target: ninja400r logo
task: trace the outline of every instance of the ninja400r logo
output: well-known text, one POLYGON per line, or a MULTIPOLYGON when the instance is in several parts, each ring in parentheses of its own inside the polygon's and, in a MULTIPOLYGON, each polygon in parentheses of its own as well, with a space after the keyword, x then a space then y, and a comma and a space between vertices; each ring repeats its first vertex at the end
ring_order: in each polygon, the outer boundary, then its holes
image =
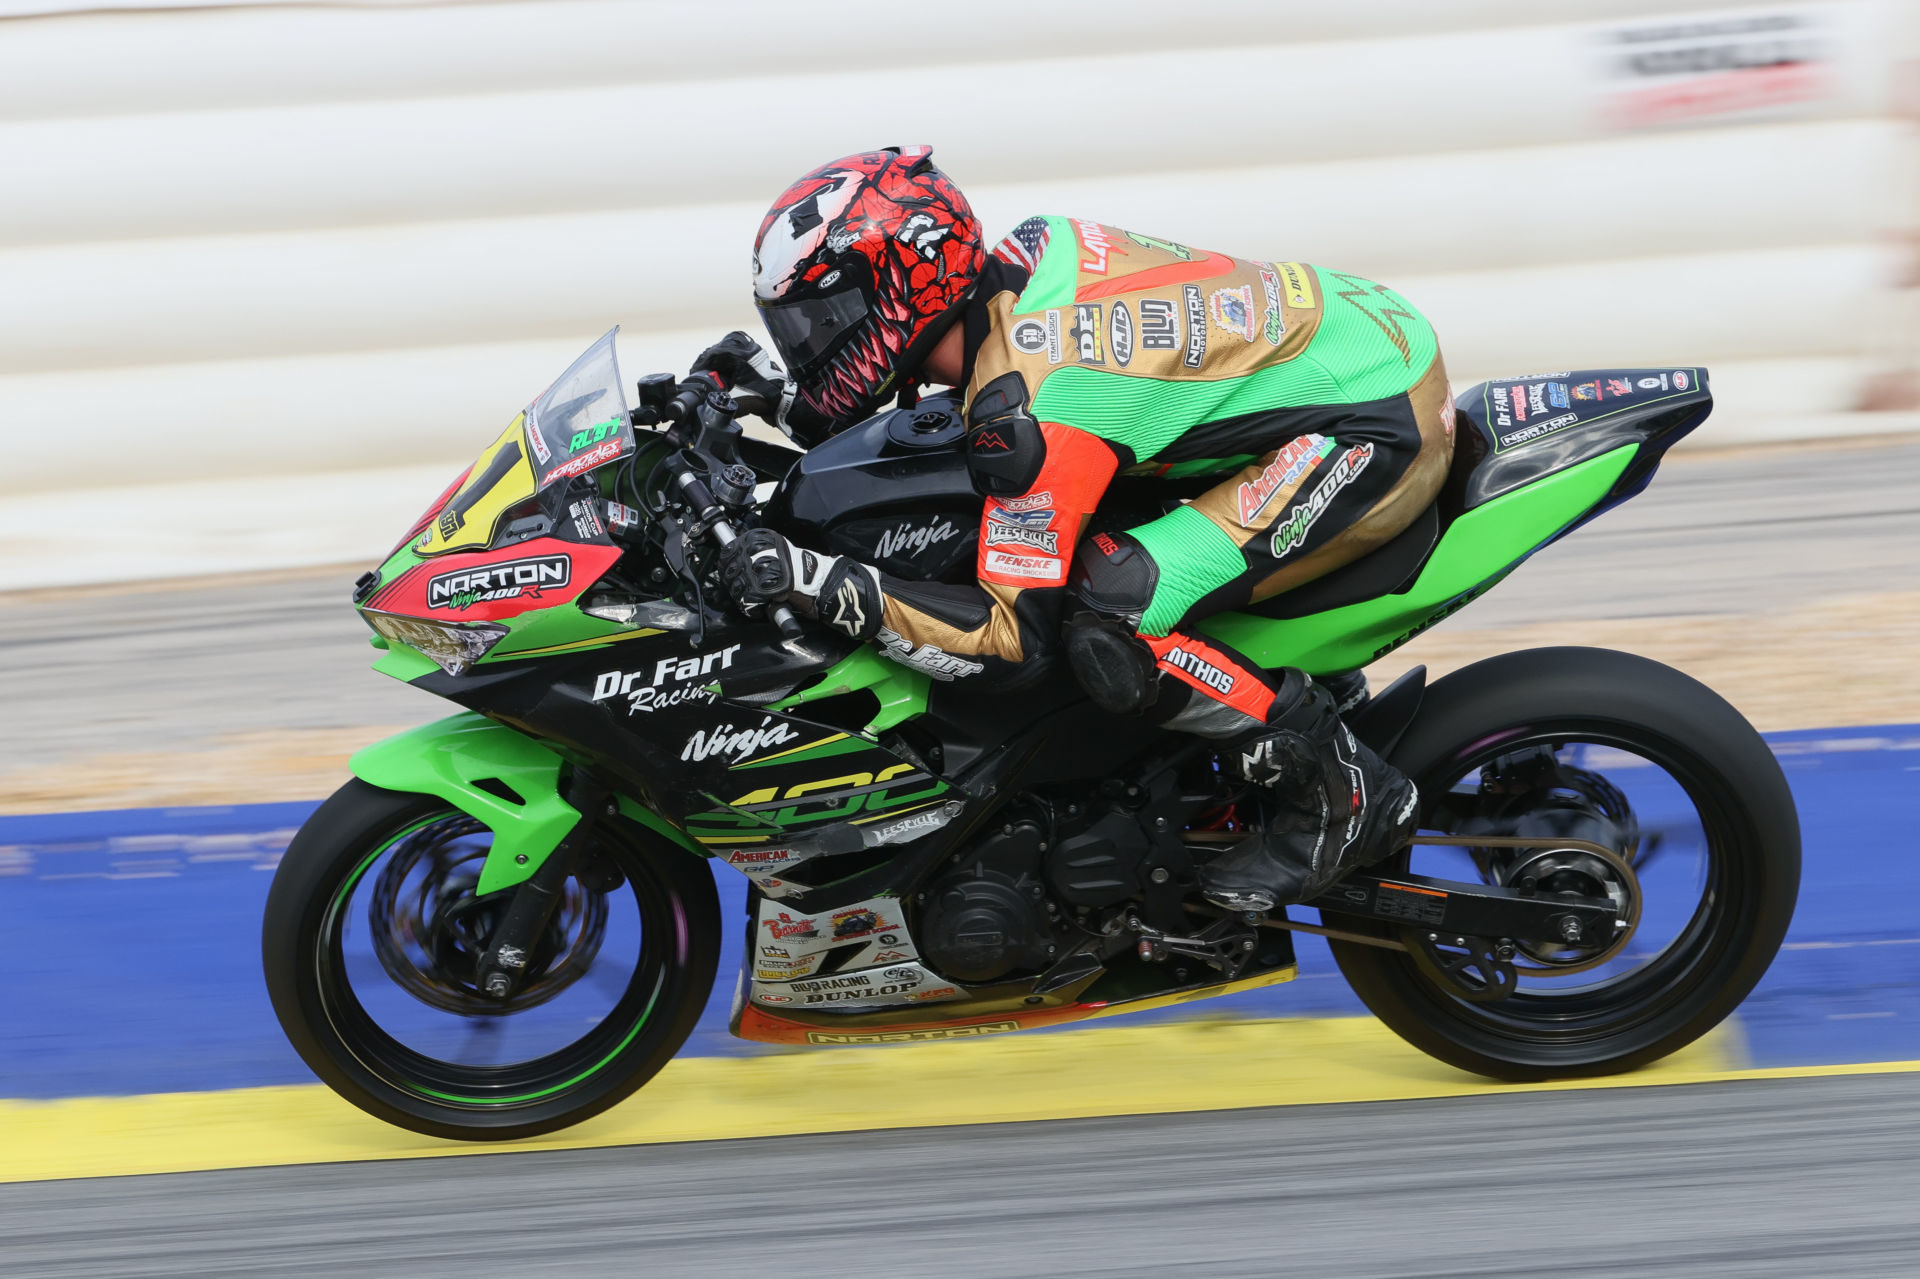
POLYGON ((564 587, 570 582, 570 559, 563 555, 550 555, 474 567, 434 577, 428 583, 428 607, 459 610, 480 602, 528 595, 537 596, 543 589, 564 587))

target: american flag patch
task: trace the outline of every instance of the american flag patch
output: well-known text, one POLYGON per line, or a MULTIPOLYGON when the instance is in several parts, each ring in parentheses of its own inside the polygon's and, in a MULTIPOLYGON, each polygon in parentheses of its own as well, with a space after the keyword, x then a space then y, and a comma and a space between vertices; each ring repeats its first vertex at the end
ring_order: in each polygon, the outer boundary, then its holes
POLYGON ((993 250, 994 256, 1030 272, 1034 270, 1049 241, 1049 224, 1044 217, 1035 216, 1024 221, 1003 239, 993 250))

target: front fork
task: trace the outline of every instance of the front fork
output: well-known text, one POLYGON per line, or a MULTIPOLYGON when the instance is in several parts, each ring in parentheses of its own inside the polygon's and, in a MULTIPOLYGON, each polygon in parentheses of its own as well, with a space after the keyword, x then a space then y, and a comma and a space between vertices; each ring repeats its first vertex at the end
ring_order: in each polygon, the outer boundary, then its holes
POLYGON ((514 889, 507 910, 478 961, 475 986, 488 997, 505 1001, 515 993, 527 970, 529 959, 562 901, 565 883, 575 870, 599 820, 616 816, 619 810, 612 792, 583 768, 575 768, 564 795, 567 803, 581 816, 531 876, 514 889))

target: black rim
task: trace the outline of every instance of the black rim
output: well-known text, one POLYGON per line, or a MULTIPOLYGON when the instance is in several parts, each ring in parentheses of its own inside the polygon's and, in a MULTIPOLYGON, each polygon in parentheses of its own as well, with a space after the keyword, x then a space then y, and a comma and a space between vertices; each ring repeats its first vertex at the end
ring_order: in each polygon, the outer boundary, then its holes
MULTIPOLYGON (((1441 1020, 1453 1023, 1464 1043, 1476 1039, 1505 1048, 1524 1043, 1543 1057, 1582 1057, 1599 1041, 1657 1037, 1722 987, 1726 975, 1739 964, 1758 899, 1754 885, 1759 879, 1747 833, 1723 779, 1675 742, 1615 725, 1590 721, 1560 721, 1510 730, 1464 748, 1417 780, 1426 799, 1422 830, 1450 834, 1453 822, 1434 822, 1455 787, 1501 756, 1532 747, 1590 746, 1627 752, 1663 770, 1692 804, 1705 851, 1697 905, 1688 919, 1654 955, 1613 977, 1524 980, 1516 993, 1503 1000, 1474 1004, 1444 989, 1425 974, 1411 956, 1394 956, 1402 977, 1441 1020)), ((1416 856, 1402 853, 1396 868, 1407 870, 1416 856)))
MULTIPOLYGON (((394 854, 418 852, 418 841, 485 840, 484 827, 451 809, 404 823, 385 836, 342 879, 329 898, 314 946, 314 973, 321 1009, 335 1034, 359 1065, 393 1088, 439 1104, 481 1110, 524 1108, 590 1087, 609 1076, 609 1068, 651 1026, 670 1020, 670 1006, 683 987, 689 946, 686 913, 675 892, 654 869, 641 848, 623 835, 601 830, 588 852, 617 866, 624 881, 614 892, 631 895, 639 933, 630 975, 610 997, 611 1005, 592 1027, 558 1048, 510 1064, 475 1065, 442 1059, 402 1042, 368 1009, 356 988, 353 968, 369 973, 369 964, 350 962, 346 941, 354 917, 368 900, 375 865, 394 854)), ((467 1023, 508 1022, 513 1018, 466 1018, 467 1023)), ((569 879, 568 890, 588 891, 569 879)))

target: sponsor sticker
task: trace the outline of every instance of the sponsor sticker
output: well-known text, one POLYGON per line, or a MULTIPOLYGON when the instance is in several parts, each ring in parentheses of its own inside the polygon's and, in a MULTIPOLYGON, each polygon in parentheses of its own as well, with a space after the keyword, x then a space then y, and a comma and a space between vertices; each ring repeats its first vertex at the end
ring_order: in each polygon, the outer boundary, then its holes
POLYGON ((1163 663, 1184 672, 1200 682, 1224 695, 1232 695, 1236 682, 1235 677, 1197 654, 1180 645, 1176 645, 1158 659, 1163 663))
POLYGON ((710 681, 715 672, 730 668, 742 645, 735 644, 722 649, 685 658, 667 657, 657 661, 651 671, 607 671, 597 676, 591 701, 598 703, 622 695, 628 699, 628 714, 650 712, 671 706, 697 702, 712 703, 717 699, 717 685, 710 681), (704 678, 709 681, 697 684, 688 682, 704 678))
POLYGON ((1060 310, 1051 309, 1045 312, 1046 341, 1045 347, 1049 364, 1060 364, 1063 359, 1060 310))
POLYGON ((774 747, 796 740, 800 736, 790 725, 766 715, 758 726, 738 728, 729 721, 711 729, 697 731, 687 739, 680 754, 681 761, 698 762, 713 758, 723 759, 728 765, 737 765, 774 747))
POLYGON ((1583 401, 1595 401, 1601 398, 1598 382, 1587 382, 1575 385, 1571 389, 1572 399, 1583 401))
POLYGON ((1075 322, 1069 333, 1074 342, 1078 360, 1081 364, 1104 366, 1106 362, 1103 334, 1103 306, 1099 304, 1079 304, 1075 306, 1075 322))
POLYGON ((989 571, 1017 577, 1051 581, 1060 575, 1060 563, 1059 559, 1040 556, 1020 555, 1001 550, 987 550, 984 559, 985 568, 989 571))
POLYGON ((1685 391, 1690 385, 1690 376, 1686 370, 1676 370, 1671 375, 1673 388, 1685 391))
POLYGON ((1501 386, 1492 386, 1489 393, 1493 407, 1496 426, 1511 426, 1512 420, 1508 387, 1501 386))
POLYGON ((1647 376, 1639 378, 1637 382, 1638 387, 1643 390, 1668 389, 1668 377, 1663 373, 1657 376, 1647 376))
POLYGON ((1259 273, 1265 301, 1264 338, 1270 345, 1279 346, 1283 340, 1286 332, 1280 277, 1270 266, 1260 266, 1259 273))
POLYGON ((794 860, 800 855, 795 850, 785 847, 765 848, 736 849, 729 852, 726 859, 730 865, 746 867, 766 866, 794 860))
POLYGON ((1133 317, 1125 301, 1116 300, 1111 304, 1110 313, 1109 341, 1114 363, 1123 368, 1129 365, 1132 357, 1134 338, 1133 317))
POLYGON ((1074 224, 1082 249, 1079 265, 1080 270, 1089 274, 1106 275, 1109 268, 1109 256, 1112 246, 1105 229, 1099 223, 1075 218, 1074 224))
POLYGON ((1305 264, 1297 262, 1282 262, 1276 264, 1283 281, 1283 289, 1287 303, 1297 309, 1313 309, 1317 304, 1308 271, 1305 264))
POLYGON ((1569 407, 1569 396, 1567 384, 1558 382, 1549 382, 1547 386, 1547 396, 1549 404, 1554 408, 1565 409, 1569 407))
POLYGON ((806 1038, 808 1043, 822 1045, 846 1045, 928 1041, 971 1037, 1016 1031, 1020 1028, 1018 1022, 1007 1020, 969 1025, 918 1030, 850 1032, 808 1031, 806 1038))
POLYGON ((1243 285, 1236 288, 1215 289, 1209 296, 1209 312, 1215 326, 1248 342, 1252 342, 1256 336, 1251 285, 1243 285))
POLYGON ((1272 556, 1278 560, 1303 545, 1311 529, 1336 496, 1363 473, 1374 456, 1374 447, 1370 442, 1349 447, 1314 489, 1307 500, 1294 508, 1287 518, 1276 526, 1270 543, 1272 556))
POLYGON ((1498 437, 1499 447, 1506 448, 1534 440, 1573 424, 1579 420, 1577 414, 1567 413, 1534 423, 1524 428, 1498 437))
POLYGON ((570 558, 564 555, 548 555, 468 568, 430 578, 427 589, 427 607, 459 611, 480 602, 525 596, 538 597, 543 590, 564 587, 570 582, 570 558))
POLYGON ((1188 368, 1199 368, 1203 361, 1207 344, 1207 313, 1201 289, 1196 285, 1182 285, 1186 327, 1186 344, 1183 362, 1188 368))
POLYGON ((1163 299, 1143 299, 1139 301, 1141 346, 1145 349, 1172 351, 1180 348, 1179 322, 1175 305, 1172 301, 1163 299))
POLYGON ((895 530, 883 532, 874 546, 873 555, 880 560, 901 555, 916 556, 943 542, 959 536, 960 530, 948 520, 941 519, 931 525, 908 521, 900 523, 895 530))
POLYGON ((1010 339, 1016 350, 1028 354, 1036 354, 1047 348, 1047 326, 1040 320, 1031 318, 1014 321, 1011 331, 1010 339))
POLYGON ((938 681, 946 682, 977 674, 984 670, 983 664, 953 655, 930 643, 916 646, 892 630, 882 627, 875 636, 875 641, 890 659, 919 671, 938 681))
POLYGON ((1618 378, 1608 378, 1607 383, 1607 389, 1608 393, 1617 397, 1623 397, 1630 396, 1634 390, 1630 380, 1618 378))
POLYGON ((1309 434, 1288 442, 1255 480, 1241 483, 1236 494, 1240 524, 1251 526, 1280 492, 1298 481, 1335 447, 1333 442, 1318 434, 1309 434))
POLYGON ((611 439, 551 469, 542 478, 540 486, 544 487, 557 479, 578 475, 619 457, 622 451, 619 439, 611 439))

